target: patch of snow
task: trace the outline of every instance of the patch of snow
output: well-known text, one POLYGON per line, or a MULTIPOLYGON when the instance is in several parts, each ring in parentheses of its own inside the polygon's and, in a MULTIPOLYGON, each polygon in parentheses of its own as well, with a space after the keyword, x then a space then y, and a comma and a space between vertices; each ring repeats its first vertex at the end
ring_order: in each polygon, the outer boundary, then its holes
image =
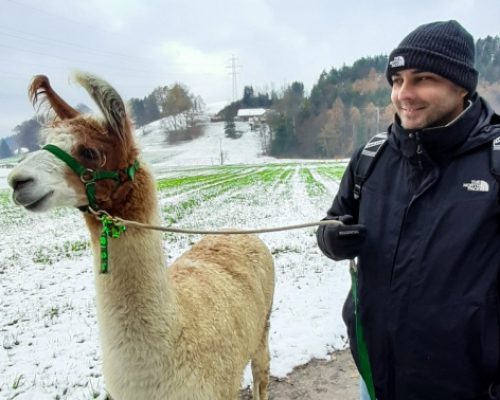
POLYGON ((247 122, 236 122, 236 130, 243 132, 240 139, 231 139, 226 137, 224 131, 224 122, 215 122, 213 123, 205 123, 203 127, 204 133, 198 139, 173 145, 168 144, 164 133, 158 123, 149 127, 152 131, 145 136, 139 136, 139 142, 142 148, 142 157, 160 171, 166 170, 170 167, 204 165, 209 166, 225 164, 249 164, 270 162, 275 158, 262 155, 261 139, 258 132, 250 130, 247 122))
POLYGON ((11 169, 12 168, 8 168, 4 167, 6 168, 0 168, 0 190, 4 189, 2 190, 8 189, 7 178, 8 175, 11 169))

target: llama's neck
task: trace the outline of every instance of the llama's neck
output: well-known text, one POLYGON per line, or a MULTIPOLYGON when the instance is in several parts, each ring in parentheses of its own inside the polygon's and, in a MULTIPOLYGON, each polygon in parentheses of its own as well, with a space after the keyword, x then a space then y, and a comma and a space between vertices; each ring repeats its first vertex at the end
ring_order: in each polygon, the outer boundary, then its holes
MULTIPOLYGON (((100 243, 101 227, 91 215, 86 218, 91 235, 94 258, 94 266, 99 322, 103 327, 102 331, 114 336, 124 329, 128 330, 132 337, 135 330, 139 338, 149 329, 155 331, 147 333, 166 335, 166 333, 174 334, 177 327, 176 310, 176 296, 167 275, 167 268, 163 251, 162 234, 156 231, 130 227, 118 238, 108 238, 108 259, 109 273, 100 274, 100 243)), ((122 218, 153 224, 160 223, 154 180, 147 171, 143 171, 138 177, 138 185, 127 198, 129 206, 122 208, 130 211, 122 214, 122 218)))

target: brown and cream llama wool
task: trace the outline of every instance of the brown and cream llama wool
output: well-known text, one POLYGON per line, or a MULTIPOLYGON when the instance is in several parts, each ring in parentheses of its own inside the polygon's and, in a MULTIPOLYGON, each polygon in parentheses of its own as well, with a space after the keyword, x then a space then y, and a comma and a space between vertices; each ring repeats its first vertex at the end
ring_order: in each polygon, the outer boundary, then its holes
POLYGON ((119 95, 108 83, 90 74, 78 73, 75 78, 89 93, 101 110, 104 119, 79 113, 54 92, 45 76, 38 76, 33 79, 28 93, 35 104, 42 95, 58 117, 43 131, 48 146, 30 154, 14 168, 8 178, 15 202, 29 210, 41 212, 57 207, 77 207, 82 210, 90 234, 94 260, 97 312, 103 355, 103 372, 106 388, 114 400, 237 400, 244 368, 250 360, 254 382, 253 395, 256 400, 268 400, 269 362, 268 337, 274 287, 273 261, 269 250, 258 237, 250 235, 205 236, 171 265, 166 265, 160 232, 130 227, 118 238, 109 238, 107 263, 110 273, 101 273, 101 222, 86 211, 90 205, 120 218, 158 225, 160 221, 155 180, 143 161, 137 169, 139 150, 134 141, 132 126, 119 95), (80 177, 54 148, 66 154, 82 167, 80 177))

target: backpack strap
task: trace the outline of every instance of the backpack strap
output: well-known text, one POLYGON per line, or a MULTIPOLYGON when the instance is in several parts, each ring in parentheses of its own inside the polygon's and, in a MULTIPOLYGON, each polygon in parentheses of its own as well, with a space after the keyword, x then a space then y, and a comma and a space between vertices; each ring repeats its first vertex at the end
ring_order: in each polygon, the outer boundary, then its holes
POLYGON ((361 190, 362 186, 372 171, 375 163, 381 153, 387 142, 387 132, 379 133, 372 137, 366 144, 361 152, 360 156, 357 161, 354 174, 354 199, 359 200, 361 195, 361 190))
MULTIPOLYGON (((373 376, 362 324, 359 312, 358 275, 356 263, 351 259, 351 274, 352 286, 351 290, 354 303, 356 341, 360 373, 367 386, 370 400, 375 400, 376 398, 373 376)), ((355 166, 354 175, 354 187, 353 191, 354 199, 360 200, 361 190, 363 184, 369 176, 373 169, 375 162, 380 155, 387 142, 387 133, 379 133, 369 139, 362 150, 355 166)))

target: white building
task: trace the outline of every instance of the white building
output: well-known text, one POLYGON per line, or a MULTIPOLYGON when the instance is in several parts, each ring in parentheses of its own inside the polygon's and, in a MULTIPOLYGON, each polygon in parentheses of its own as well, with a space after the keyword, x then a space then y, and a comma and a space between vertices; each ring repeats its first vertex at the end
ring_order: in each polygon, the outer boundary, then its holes
POLYGON ((248 121, 252 118, 262 121, 265 119, 265 115, 267 111, 266 109, 262 108, 254 108, 252 109, 239 109, 237 114, 236 119, 242 121, 248 121))

